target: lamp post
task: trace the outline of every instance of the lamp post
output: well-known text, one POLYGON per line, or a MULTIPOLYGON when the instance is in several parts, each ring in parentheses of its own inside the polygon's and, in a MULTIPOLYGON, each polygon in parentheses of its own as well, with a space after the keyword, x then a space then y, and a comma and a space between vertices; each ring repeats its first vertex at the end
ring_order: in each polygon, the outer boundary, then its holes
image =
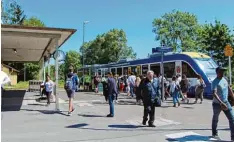
POLYGON ((84 21, 83 24, 83 48, 82 52, 83 58, 82 56, 83 60, 83 90, 84 88, 84 46, 85 38, 84 40, 85 36, 85 24, 88 24, 90 22, 88 21, 84 21))

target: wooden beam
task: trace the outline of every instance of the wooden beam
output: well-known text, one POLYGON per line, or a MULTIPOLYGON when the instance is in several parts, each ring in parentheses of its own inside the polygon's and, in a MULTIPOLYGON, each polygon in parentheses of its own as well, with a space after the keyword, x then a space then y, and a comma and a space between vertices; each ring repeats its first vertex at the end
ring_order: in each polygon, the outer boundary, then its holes
POLYGON ((61 34, 57 34, 45 33, 39 33, 27 32, 11 31, 1 31, 1 36, 12 36, 25 37, 29 37, 44 38, 60 38, 61 36, 61 34))

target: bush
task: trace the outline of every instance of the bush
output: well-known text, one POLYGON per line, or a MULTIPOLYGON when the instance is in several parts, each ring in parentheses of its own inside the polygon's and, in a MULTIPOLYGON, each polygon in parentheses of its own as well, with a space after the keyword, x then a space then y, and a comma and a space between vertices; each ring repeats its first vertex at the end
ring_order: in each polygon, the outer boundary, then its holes
POLYGON ((64 80, 59 80, 58 83, 58 87, 60 88, 64 88, 64 80))

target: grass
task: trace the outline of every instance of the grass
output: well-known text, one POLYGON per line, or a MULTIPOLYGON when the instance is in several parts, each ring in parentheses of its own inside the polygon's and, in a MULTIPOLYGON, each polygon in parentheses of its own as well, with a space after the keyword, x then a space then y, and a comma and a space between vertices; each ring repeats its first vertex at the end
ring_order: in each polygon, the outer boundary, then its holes
POLYGON ((15 85, 6 85, 5 84, 4 89, 9 90, 25 90, 29 88, 29 82, 27 81, 23 82, 25 81, 21 81, 19 82, 15 85))
MULTIPOLYGON (((4 89, 9 90, 27 90, 29 87, 29 81, 21 81, 19 82, 15 85, 6 85, 5 84, 4 89)), ((64 88, 64 81, 63 80, 59 80, 58 85, 59 88, 64 88)))

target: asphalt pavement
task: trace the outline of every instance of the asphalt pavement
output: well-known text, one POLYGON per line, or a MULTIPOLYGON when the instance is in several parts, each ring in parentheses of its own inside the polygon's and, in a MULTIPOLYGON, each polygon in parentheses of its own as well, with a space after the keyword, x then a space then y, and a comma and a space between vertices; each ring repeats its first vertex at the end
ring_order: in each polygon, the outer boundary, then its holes
MULTIPOLYGON (((94 142, 118 142, 122 141, 131 142, 153 142, 176 141, 221 141, 219 140, 210 138, 211 134, 212 104, 211 100, 204 100, 203 104, 193 104, 193 99, 190 100, 191 104, 182 104, 180 107, 174 108, 171 99, 163 103, 163 107, 156 107, 155 122, 156 128, 150 128, 141 124, 143 112, 143 107, 140 105, 136 105, 135 100, 125 94, 121 94, 119 97, 119 103, 115 104, 115 118, 107 118, 106 116, 109 112, 109 106, 102 95, 91 92, 76 92, 74 103, 76 108, 72 116, 67 116, 68 105, 66 95, 64 91, 60 91, 59 94, 59 112, 55 111, 55 104, 53 103, 49 106, 45 106, 45 100, 38 100, 38 94, 27 92, 19 111, 2 111, 2 142, 77 142, 81 141, 94 142)), ((222 141, 226 141, 230 140, 230 133, 228 121, 223 113, 221 113, 219 123, 219 136, 222 141)))

